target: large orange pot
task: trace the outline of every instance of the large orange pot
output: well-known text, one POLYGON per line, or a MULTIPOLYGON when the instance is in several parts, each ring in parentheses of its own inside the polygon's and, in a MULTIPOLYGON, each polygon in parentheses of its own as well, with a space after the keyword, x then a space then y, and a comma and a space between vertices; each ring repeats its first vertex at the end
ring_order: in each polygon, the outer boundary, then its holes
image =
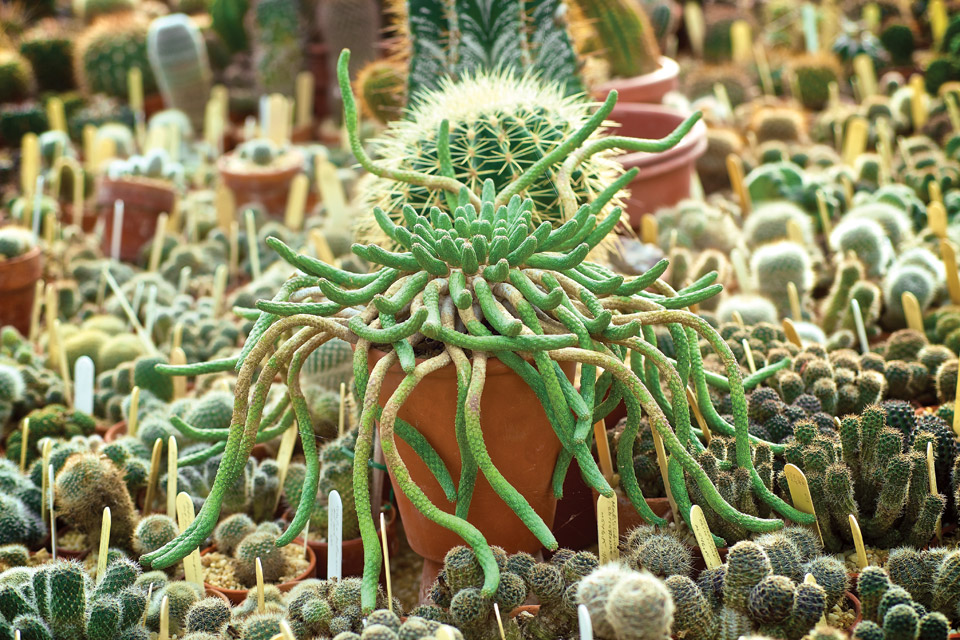
MULTIPOLYGON (((617 157, 624 169, 639 168, 640 172, 628 186, 630 197, 625 199, 625 209, 629 216, 631 227, 639 230, 641 218, 663 207, 673 206, 691 196, 691 182, 695 169, 696 161, 707 149, 706 127, 701 119, 676 146, 661 153, 636 152, 617 157)), ((658 139, 672 133, 689 115, 668 107, 650 104, 616 104, 609 118, 620 125, 613 130, 614 135, 651 139, 658 139)))
MULTIPOLYGON (((550 528, 553 524, 557 501, 551 489, 551 479, 561 446, 537 397, 522 379, 497 358, 488 359, 486 380, 481 403, 481 425, 490 457, 500 472, 526 499, 550 528)), ((451 364, 425 378, 414 390, 399 411, 399 416, 420 431, 439 454, 456 483, 462 467, 454 428, 457 405, 456 368, 451 364)), ((508 553, 539 551, 542 545, 491 487, 483 475, 479 472, 467 520, 481 531, 489 544, 501 546, 508 553)), ((441 563, 448 549, 465 543, 459 536, 425 518, 408 499, 391 472, 391 478, 407 538, 412 549, 427 560, 441 563)), ((441 488, 425 464, 402 439, 396 438, 398 451, 409 470, 411 478, 438 508, 453 514, 456 505, 447 501, 441 488)), ((384 405, 405 375, 396 363, 386 374, 380 396, 380 405, 384 405)), ((560 363, 565 375, 573 379, 574 363, 560 363)), ((384 354, 372 353, 370 367, 384 354)))
POLYGON ((30 328, 31 315, 36 291, 36 283, 43 275, 43 253, 38 246, 24 254, 10 259, 0 261, 0 295, 3 301, 0 305, 0 326, 13 325, 22 335, 28 335, 30 328))
POLYGON ((157 219, 161 213, 171 213, 174 209, 176 193, 171 183, 165 181, 141 177, 113 179, 104 177, 98 185, 96 203, 98 215, 103 218, 104 226, 101 248, 106 255, 111 256, 114 220, 114 203, 118 200, 123 201, 124 205, 122 222, 120 230, 121 236, 119 259, 126 262, 137 262, 141 248, 152 240, 156 231, 157 219))

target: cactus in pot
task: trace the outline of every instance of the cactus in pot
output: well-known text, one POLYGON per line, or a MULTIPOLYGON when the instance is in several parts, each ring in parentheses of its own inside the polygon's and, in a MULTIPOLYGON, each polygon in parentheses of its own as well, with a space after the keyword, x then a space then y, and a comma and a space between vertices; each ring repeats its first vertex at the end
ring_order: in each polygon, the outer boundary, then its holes
MULTIPOLYGON (((393 170, 368 158, 357 135, 358 114, 347 76, 348 52, 342 53, 338 68, 352 152, 367 170, 429 192, 429 201, 444 203, 451 209, 403 207, 404 225, 397 225, 380 209, 374 212, 384 234, 396 244, 396 252, 373 245, 355 245, 353 252, 381 266, 371 274, 357 276, 296 253, 277 239, 267 241, 284 259, 311 274, 292 278, 272 301, 258 301, 259 317, 238 357, 194 365, 158 367, 162 372, 183 375, 240 369, 231 429, 206 436, 212 451, 226 451, 215 485, 193 525, 174 541, 142 559, 156 568, 168 567, 194 549, 213 530, 226 490, 238 476, 255 442, 268 434, 260 430, 266 392, 282 362, 287 368, 287 392, 300 425, 307 468, 302 499, 293 520, 276 544, 288 544, 310 519, 319 471, 309 411, 297 380, 305 357, 333 336, 358 342, 354 363, 358 399, 363 399, 352 475, 366 562, 362 604, 365 611, 374 609, 380 562, 367 476, 374 418, 378 414, 384 455, 401 488, 424 518, 454 531, 471 545, 485 575, 479 595, 489 599, 500 585, 500 568, 481 531, 465 519, 475 478, 482 471, 491 487, 542 545, 558 547, 549 527, 492 463, 479 427, 488 351, 544 393, 537 396, 563 448, 554 464, 541 468, 553 476, 556 491, 575 457, 589 484, 608 497, 615 495, 589 453, 595 405, 608 389, 619 390, 627 404, 629 429, 616 456, 624 492, 644 519, 663 524, 644 501, 633 473, 632 446, 642 409, 679 466, 696 482, 709 508, 750 531, 770 532, 784 526, 783 520, 746 515, 725 501, 690 452, 697 448, 679 374, 648 340, 655 323, 669 326, 677 344, 676 354, 693 373, 705 413, 717 432, 735 438, 738 462, 744 467, 757 500, 796 522, 810 523, 814 518, 791 507, 765 487, 751 461, 744 391, 739 365, 720 335, 700 317, 678 309, 717 293, 712 274, 676 293, 659 279, 667 262, 635 278, 620 277, 584 258, 619 223, 620 209, 603 213, 614 193, 637 173, 630 170, 606 186, 600 197, 580 203, 571 181, 577 165, 605 148, 656 151, 675 145, 698 119, 692 116, 665 139, 656 141, 598 137, 586 142, 615 105, 613 93, 583 126, 531 168, 498 189, 491 178, 476 191, 451 176, 393 170), (450 475, 431 446, 395 414, 427 373, 446 366, 457 374, 458 416, 466 430, 460 453, 472 460, 456 493, 450 475), (676 432, 635 372, 599 343, 640 349, 666 378, 677 403, 672 406, 676 432), (723 363, 734 405, 734 426, 723 420, 711 406, 698 347, 698 336, 706 340, 723 363), (558 167, 556 185, 566 224, 534 223, 532 200, 519 194, 551 166, 558 167), (397 435, 414 448, 457 511, 440 510, 411 478, 397 448, 397 435), (255 383, 252 371, 286 329, 302 321, 309 326, 281 345, 255 383), (380 412, 377 402, 386 372, 395 363, 405 379, 380 412), (409 338, 419 344, 422 335, 445 345, 419 365, 409 338), (556 368, 565 360, 584 364, 579 393, 556 368), (372 343, 395 345, 367 373, 372 343), (563 306, 566 288, 589 305, 586 313, 563 306), (314 286, 324 293, 324 301, 301 301, 297 291, 314 286), (366 310, 342 323, 345 306, 363 305, 366 310), (487 328, 473 310, 475 300, 491 327, 487 328), (648 286, 662 293, 639 295, 648 286), (246 403, 252 385, 257 401, 246 403), (533 366, 517 353, 531 353, 533 366), (453 319, 459 315, 465 323, 460 330, 453 319), (518 309, 515 317, 500 300, 518 309), (611 372, 609 378, 598 375, 598 368, 611 372)), ((448 122, 436 113, 441 165, 449 170, 448 122)), ((686 508, 689 498, 679 472, 673 493, 686 508)))

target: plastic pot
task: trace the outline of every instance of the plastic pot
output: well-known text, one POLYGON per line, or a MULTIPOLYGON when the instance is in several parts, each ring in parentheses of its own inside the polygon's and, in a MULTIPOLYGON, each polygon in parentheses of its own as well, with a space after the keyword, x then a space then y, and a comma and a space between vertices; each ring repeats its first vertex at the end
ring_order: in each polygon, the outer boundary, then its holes
MULTIPOLYGON (((342 541, 341 575, 345 578, 362 576, 364 559, 362 538, 358 538, 342 541)), ((397 532, 397 509, 391 505, 385 505, 381 510, 386 516, 388 546, 392 558, 399 553, 399 540, 397 532)), ((328 543, 308 539, 307 545, 315 553, 317 560, 317 575, 326 578, 328 555, 328 543)), ((284 521, 289 522, 293 519, 293 512, 286 510, 283 515, 284 521)), ((376 523, 379 534, 379 519, 376 523)))
MULTIPOLYGON (((695 171, 696 161, 707 149, 706 126, 701 119, 676 146, 661 153, 636 152, 623 155, 617 158, 626 170, 636 167, 641 171, 628 186, 630 195, 624 202, 631 227, 639 230, 641 218, 661 208, 673 206, 691 195, 691 181, 695 171)), ((658 139, 669 134, 687 118, 687 114, 665 106, 649 104, 616 104, 609 118, 620 125, 613 130, 615 135, 639 138, 658 139)))
POLYGON ((590 93, 599 101, 605 100, 610 91, 614 90, 618 91, 618 104, 638 103, 651 104, 658 104, 662 102, 665 94, 678 88, 679 65, 671 58, 661 56, 659 61, 660 65, 658 69, 649 73, 629 78, 622 78, 614 79, 593 88, 590 93))
MULTIPOLYGON (((519 376, 496 358, 489 358, 481 404, 481 427, 491 460, 507 481, 521 493, 549 528, 553 525, 557 501, 551 487, 551 479, 561 446, 546 415, 535 394, 519 376)), ((460 453, 454 428, 457 409, 457 382, 455 366, 449 364, 422 380, 399 410, 399 417, 412 425, 431 443, 453 478, 459 478, 461 469, 460 453)), ((540 551, 541 544, 479 472, 467 520, 479 529, 490 545, 501 546, 508 553, 540 551)), ((458 535, 426 518, 412 505, 391 471, 390 476, 408 540, 412 549, 426 559, 440 564, 449 548, 465 543, 458 535)), ((397 449, 409 471, 410 478, 438 508, 453 514, 456 505, 448 502, 440 486, 425 464, 402 439, 396 438, 397 449)), ((379 399, 380 405, 384 405, 405 376, 397 362, 386 373, 379 399)), ((573 363, 560 363, 565 374, 572 380, 575 368, 573 363)), ((370 368, 384 355, 379 352, 371 352, 370 368)))
POLYGON ((26 253, 17 257, 0 261, 0 297, 4 301, 0 305, 0 326, 13 325, 22 335, 29 335, 31 316, 36 290, 36 283, 43 275, 44 255, 39 247, 35 247, 26 253))
POLYGON ((151 241, 155 235, 158 216, 162 213, 169 213, 173 211, 177 193, 169 182, 146 178, 128 178, 112 179, 104 176, 100 182, 97 190, 96 201, 97 212, 104 222, 104 231, 101 248, 105 255, 111 256, 114 221, 114 204, 116 200, 124 201, 119 258, 126 262, 134 262, 138 259, 141 249, 151 241))
MULTIPOLYGON (((293 580, 276 585, 281 592, 286 592, 290 590, 300 582, 315 577, 316 573, 316 556, 313 550, 307 545, 307 557, 309 563, 305 571, 293 580)), ((234 605, 242 603, 247 597, 248 593, 251 589, 226 589, 204 582, 204 585, 207 590, 214 591, 220 594, 234 605)), ((201 551, 201 556, 216 551, 217 548, 215 544, 201 551)), ((290 544, 296 546, 303 547, 303 542, 302 538, 296 538, 290 544)))

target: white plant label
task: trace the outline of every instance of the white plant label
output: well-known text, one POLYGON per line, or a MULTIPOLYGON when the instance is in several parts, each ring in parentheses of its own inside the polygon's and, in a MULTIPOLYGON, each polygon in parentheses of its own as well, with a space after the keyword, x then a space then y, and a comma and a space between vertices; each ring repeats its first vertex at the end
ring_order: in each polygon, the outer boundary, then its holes
POLYGON ((340 579, 342 575, 342 514, 343 510, 341 497, 335 489, 328 496, 328 522, 327 543, 328 547, 327 560, 327 579, 335 578, 340 579))
POLYGON ((88 356, 82 356, 77 359, 74 368, 74 405, 76 410, 92 415, 94 406, 94 394, 95 366, 93 360, 88 356))

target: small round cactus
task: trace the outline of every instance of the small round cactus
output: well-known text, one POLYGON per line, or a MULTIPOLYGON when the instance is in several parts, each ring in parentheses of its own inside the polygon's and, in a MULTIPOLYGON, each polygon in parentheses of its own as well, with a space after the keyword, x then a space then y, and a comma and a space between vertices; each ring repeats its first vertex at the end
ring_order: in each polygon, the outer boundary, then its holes
POLYGON ((153 514, 145 517, 138 523, 133 536, 133 551, 139 555, 144 555, 152 552, 166 544, 179 534, 179 528, 174 520, 165 514, 153 514))

